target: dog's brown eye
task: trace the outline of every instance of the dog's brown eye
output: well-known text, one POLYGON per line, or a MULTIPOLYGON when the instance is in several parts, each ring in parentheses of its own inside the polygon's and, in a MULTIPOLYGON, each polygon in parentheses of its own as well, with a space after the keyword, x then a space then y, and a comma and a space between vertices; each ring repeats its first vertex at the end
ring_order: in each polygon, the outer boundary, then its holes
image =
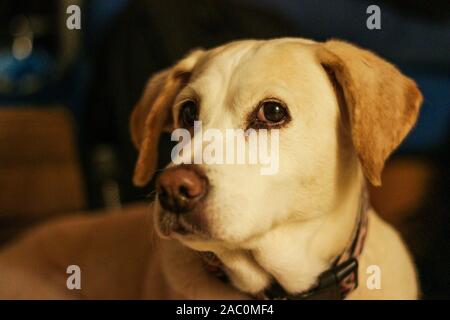
POLYGON ((193 127, 194 125, 194 121, 196 121, 198 116, 198 110, 197 103, 194 101, 191 100, 184 102, 181 108, 180 113, 180 119, 184 127, 193 127))
POLYGON ((288 117, 288 113, 285 107, 280 103, 276 101, 267 101, 262 103, 258 111, 257 117, 259 121, 264 122, 270 124, 280 124, 288 117))

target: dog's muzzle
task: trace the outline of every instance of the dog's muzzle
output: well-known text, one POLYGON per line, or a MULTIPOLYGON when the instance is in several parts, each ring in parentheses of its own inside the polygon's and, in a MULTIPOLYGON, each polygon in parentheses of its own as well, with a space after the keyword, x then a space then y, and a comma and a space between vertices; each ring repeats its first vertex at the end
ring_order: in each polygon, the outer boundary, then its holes
POLYGON ((159 220, 161 231, 167 235, 172 232, 176 232, 182 234, 201 233, 205 233, 208 225, 207 218, 204 213, 204 201, 208 193, 209 187, 209 183, 207 177, 199 167, 195 165, 179 165, 166 169, 161 173, 156 182, 156 186, 159 202, 163 210, 159 220))
POLYGON ((179 214, 183 214, 188 212, 194 210, 206 195, 209 187, 208 181, 205 175, 196 167, 192 165, 180 165, 165 170, 158 178, 157 183, 158 198, 163 209, 172 213, 179 214))

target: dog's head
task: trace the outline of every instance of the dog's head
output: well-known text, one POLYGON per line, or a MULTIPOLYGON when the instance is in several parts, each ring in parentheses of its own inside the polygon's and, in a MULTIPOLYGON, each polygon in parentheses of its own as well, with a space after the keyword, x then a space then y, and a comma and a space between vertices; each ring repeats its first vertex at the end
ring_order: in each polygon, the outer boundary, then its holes
POLYGON ((212 129, 224 133, 226 129, 267 129, 268 136, 278 129, 279 142, 277 146, 279 165, 277 174, 261 175, 261 164, 213 164, 169 165, 159 177, 157 184, 158 198, 156 217, 157 228, 162 236, 173 236, 187 243, 219 243, 232 247, 265 233, 273 227, 290 221, 311 219, 329 212, 337 205, 347 182, 363 173, 373 185, 381 185, 380 175, 386 159, 404 138, 416 121, 422 97, 414 82, 400 73, 395 67, 370 52, 344 42, 333 40, 323 43, 299 39, 278 39, 267 41, 238 41, 207 51, 199 50, 192 52, 172 67, 152 77, 131 117, 131 129, 133 141, 139 152, 133 183, 139 186, 145 186, 155 172, 158 140, 161 132, 183 127, 191 131, 195 120, 202 121, 202 131, 212 129))

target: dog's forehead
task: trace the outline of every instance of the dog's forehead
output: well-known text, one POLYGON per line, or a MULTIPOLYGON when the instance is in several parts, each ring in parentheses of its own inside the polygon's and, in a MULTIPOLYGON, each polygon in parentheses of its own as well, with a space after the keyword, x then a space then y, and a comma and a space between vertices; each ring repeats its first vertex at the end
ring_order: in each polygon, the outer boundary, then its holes
POLYGON ((201 120, 215 126, 236 125, 260 100, 276 97, 295 107, 298 101, 308 101, 312 102, 318 99, 319 92, 323 92, 321 86, 325 78, 315 53, 319 44, 313 41, 286 38, 265 41, 261 40, 250 40, 235 42, 207 51, 200 59, 195 66, 189 83, 178 96, 176 100, 180 101, 194 97, 201 101, 202 106, 200 113, 201 120), (232 111, 224 114, 224 110, 232 111))
POLYGON ((213 49, 208 51, 197 65, 194 71, 194 78, 200 77, 204 75, 208 77, 212 74, 219 74, 223 77, 231 76, 234 73, 244 72, 247 73, 257 72, 262 76, 280 72, 299 64, 310 64, 314 58, 314 51, 317 47, 317 43, 313 41, 305 39, 281 38, 282 39, 264 40, 245 40, 233 42, 213 49))

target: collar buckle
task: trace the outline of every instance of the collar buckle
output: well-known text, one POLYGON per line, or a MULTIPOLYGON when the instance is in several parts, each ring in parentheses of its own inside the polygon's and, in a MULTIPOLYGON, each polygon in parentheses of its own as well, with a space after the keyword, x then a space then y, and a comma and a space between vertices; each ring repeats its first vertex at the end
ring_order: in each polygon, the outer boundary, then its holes
POLYGON ((356 258, 351 258, 336 266, 324 272, 319 276, 317 285, 308 291, 298 294, 288 294, 281 286, 278 282, 274 282, 271 287, 264 292, 265 297, 269 299, 303 300, 339 300, 344 298, 347 294, 358 286, 358 262, 356 258))

